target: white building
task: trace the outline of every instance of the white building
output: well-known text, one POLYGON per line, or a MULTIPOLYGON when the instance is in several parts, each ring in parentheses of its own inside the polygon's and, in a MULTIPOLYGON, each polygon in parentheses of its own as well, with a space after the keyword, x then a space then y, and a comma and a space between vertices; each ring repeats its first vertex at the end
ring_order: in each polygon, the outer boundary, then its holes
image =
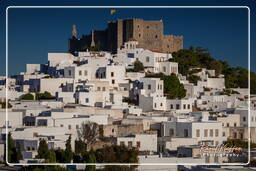
POLYGON ((222 128, 222 124, 221 122, 211 121, 204 121, 202 122, 164 122, 162 123, 161 132, 161 136, 167 136, 177 138, 175 137, 184 138, 193 138, 197 139, 198 146, 199 145, 212 145, 216 146, 222 144, 223 144, 223 142, 227 140, 227 137, 223 136, 222 133, 223 132, 222 128))
POLYGON ((136 135, 131 135, 123 137, 117 137, 117 145, 124 145, 128 147, 134 147, 138 148, 139 152, 140 151, 157 152, 157 134, 134 134, 136 135))
POLYGON ((170 75, 171 73, 178 74, 178 64, 174 62, 169 62, 168 59, 172 58, 172 55, 168 53, 164 53, 157 51, 144 49, 142 48, 137 48, 138 42, 133 40, 131 41, 126 42, 122 48, 118 49, 116 61, 127 66, 132 66, 135 61, 138 60, 143 63, 143 64, 147 71, 155 73, 159 73, 161 72, 167 75, 170 75))

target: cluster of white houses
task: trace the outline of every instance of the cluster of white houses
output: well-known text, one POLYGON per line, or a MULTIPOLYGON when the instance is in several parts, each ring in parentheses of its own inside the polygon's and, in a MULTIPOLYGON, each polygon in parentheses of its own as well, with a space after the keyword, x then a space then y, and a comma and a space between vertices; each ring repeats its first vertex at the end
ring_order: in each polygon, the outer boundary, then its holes
MULTIPOLYGON (((195 74, 200 77, 196 85, 190 82, 178 72, 178 63, 169 61, 173 54, 145 49, 137 48, 138 41, 132 40, 127 42, 114 55, 104 51, 97 52, 93 51, 79 52, 75 55, 68 53, 48 53, 48 64, 26 64, 26 71, 8 79, 1 77, 0 84, 0 100, 3 101, 7 98, 12 106, 7 112, 8 120, 2 119, 6 117, 5 109, 0 110, 0 133, 2 146, 6 137, 5 132, 7 126, 14 140, 19 146, 23 156, 22 162, 29 162, 35 159, 40 139, 45 139, 51 149, 65 148, 65 142, 70 134, 72 139, 72 147, 74 151, 74 141, 79 139, 77 132, 81 127, 81 123, 94 122, 101 126, 104 137, 111 137, 112 144, 123 145, 130 147, 136 147, 139 151, 139 162, 146 163, 170 163, 174 162, 201 163, 244 162, 245 158, 234 159, 233 154, 223 155, 205 155, 199 149, 204 146, 219 147, 229 139, 240 139, 248 142, 248 127, 251 126, 251 134, 255 133, 256 121, 256 109, 255 101, 248 101, 248 89, 234 89, 236 93, 227 95, 221 93, 225 88, 224 75, 215 76, 215 71, 202 68, 195 74), (181 99, 168 99, 164 93, 164 82, 159 78, 144 77, 148 73, 162 73, 166 75, 175 74, 186 89, 186 97, 181 99), (33 93, 49 91, 54 96, 56 100, 21 100, 22 94, 33 93), (138 59, 144 66, 144 72, 127 72, 138 59), (136 99, 137 103, 130 103, 128 99, 136 99), (6 98, 6 88, 9 92, 6 98)), ((3 148, 0 148, 0 158, 3 158, 3 148)), ((256 142, 255 136, 250 140, 256 142)))

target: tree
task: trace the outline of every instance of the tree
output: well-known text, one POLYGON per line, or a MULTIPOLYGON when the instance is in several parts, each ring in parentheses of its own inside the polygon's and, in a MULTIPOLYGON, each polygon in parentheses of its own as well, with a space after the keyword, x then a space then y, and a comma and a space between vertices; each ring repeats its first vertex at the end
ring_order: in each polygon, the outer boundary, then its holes
POLYGON ((84 154, 86 152, 87 146, 86 148, 86 143, 80 139, 78 140, 76 140, 75 143, 75 154, 84 154))
POLYGON ((34 98, 33 94, 29 93, 25 94, 21 96, 21 100, 34 100, 34 98))
POLYGON ((36 100, 43 100, 54 99, 55 97, 51 95, 48 91, 43 92, 45 93, 36 93, 36 100))
POLYGON ((188 82, 195 84, 193 85, 197 85, 198 80, 200 80, 200 77, 196 75, 190 75, 186 78, 190 81, 188 82))
POLYGON ((55 151, 51 150, 49 150, 49 155, 47 160, 46 158, 46 163, 56 163, 56 156, 55 151))
MULTIPOLYGON (((209 69, 214 69, 216 75, 223 74, 225 77, 225 84, 226 88, 248 88, 248 70, 240 67, 231 67, 226 61, 218 60, 214 59, 210 54, 208 49, 200 47, 191 47, 188 49, 182 49, 172 54, 173 58, 168 60, 171 61, 178 62, 179 68, 179 72, 183 75, 188 76, 190 67, 197 67, 209 69)), ((251 82, 250 89, 250 93, 252 94, 256 94, 256 73, 251 71, 250 70, 251 77, 250 84, 251 82)))
POLYGON ((80 137, 82 141, 86 143, 87 149, 87 150, 90 149, 91 145, 94 144, 99 136, 99 128, 98 124, 93 122, 89 122, 85 123, 83 122, 80 129, 79 128, 77 132, 79 137, 80 137))
MULTIPOLYGON (((5 102, 0 102, 1 108, 5 109, 6 107, 6 102, 4 101, 5 102)), ((12 106, 9 102, 8 100, 7 104, 8 102, 8 108, 12 108, 12 106)))
POLYGON ((22 159, 22 155, 20 151, 20 148, 16 146, 15 142, 12 138, 11 133, 9 133, 8 136, 8 162, 13 163, 18 163, 20 159, 21 161, 22 159))
POLYGON ((48 148, 48 146, 45 140, 43 139, 44 140, 40 140, 38 151, 38 153, 36 157, 37 158, 41 159, 45 159, 46 160, 50 158, 50 152, 48 148))
POLYGON ((66 160, 65 155, 65 151, 62 149, 58 149, 54 151, 56 156, 56 162, 59 163, 65 163, 66 160))
MULTIPOLYGON (((93 151, 90 151, 86 157, 86 163, 97 163, 96 158, 96 157, 93 151)), ((96 169, 95 165, 88 165, 87 167, 86 165, 85 171, 96 171, 96 169)))
POLYGON ((125 146, 111 145, 113 146, 107 146, 103 148, 95 150, 95 154, 97 162, 98 163, 137 163, 138 161, 138 150, 135 148, 129 148, 125 146))
POLYGON ((175 74, 167 75, 165 75, 162 73, 158 74, 150 74, 145 77, 148 77, 159 78, 164 81, 164 94, 168 97, 166 98, 172 99, 176 99, 176 98, 180 99, 186 96, 186 89, 185 89, 183 84, 181 84, 179 80, 175 74))
POLYGON ((71 146, 71 134, 67 140, 65 146, 66 144, 65 155, 65 163, 70 163, 73 157, 73 154, 71 146))
POLYGON ((143 63, 138 60, 137 59, 134 63, 134 72, 137 72, 144 71, 144 67, 143 63))

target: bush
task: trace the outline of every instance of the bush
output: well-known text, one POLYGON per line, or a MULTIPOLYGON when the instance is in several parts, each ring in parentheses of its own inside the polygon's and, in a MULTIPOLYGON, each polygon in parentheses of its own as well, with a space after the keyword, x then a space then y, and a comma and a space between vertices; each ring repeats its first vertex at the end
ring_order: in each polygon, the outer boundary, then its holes
POLYGON ((193 85, 197 85, 198 80, 200 80, 200 77, 195 75, 190 75, 189 77, 188 75, 188 80, 189 82, 195 84, 193 85))
POLYGON ((113 146, 108 146, 101 149, 99 149, 95 151, 96 161, 99 163, 137 163, 138 161, 138 150, 135 148, 127 148, 126 146, 122 146, 112 145, 113 146))
MULTIPOLYGON (((4 109, 6 108, 6 102, 0 102, 1 107, 4 109)), ((12 106, 8 101, 8 108, 12 108, 12 106)))
POLYGON ((143 63, 142 63, 138 60, 137 59, 134 63, 134 72, 137 72, 144 71, 144 67, 143 63))
POLYGON ((32 93, 29 93, 25 94, 21 96, 21 100, 34 100, 34 95, 30 94, 32 93))
POLYGON ((50 94, 50 93, 46 91, 43 93, 36 93, 36 100, 45 100, 54 99, 55 97, 50 94))

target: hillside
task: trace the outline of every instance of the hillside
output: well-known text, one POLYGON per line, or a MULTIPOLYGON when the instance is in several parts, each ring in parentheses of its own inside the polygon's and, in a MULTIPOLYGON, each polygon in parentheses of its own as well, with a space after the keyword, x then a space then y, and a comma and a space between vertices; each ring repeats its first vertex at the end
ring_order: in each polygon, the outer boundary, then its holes
MULTIPOLYGON (((248 88, 248 69, 247 69, 240 67, 233 67, 229 65, 226 61, 217 60, 213 57, 212 57, 207 49, 199 47, 191 47, 188 49, 183 49, 173 53, 173 59, 170 59, 170 61, 178 62, 179 64, 179 72, 183 75, 190 77, 191 72, 190 74, 189 68, 196 67, 200 67, 210 69, 214 69, 216 74, 216 75, 223 74, 225 77, 225 84, 226 88, 248 88)), ((256 94, 256 73, 254 72, 250 72, 251 90, 250 89, 251 94, 256 94)))

